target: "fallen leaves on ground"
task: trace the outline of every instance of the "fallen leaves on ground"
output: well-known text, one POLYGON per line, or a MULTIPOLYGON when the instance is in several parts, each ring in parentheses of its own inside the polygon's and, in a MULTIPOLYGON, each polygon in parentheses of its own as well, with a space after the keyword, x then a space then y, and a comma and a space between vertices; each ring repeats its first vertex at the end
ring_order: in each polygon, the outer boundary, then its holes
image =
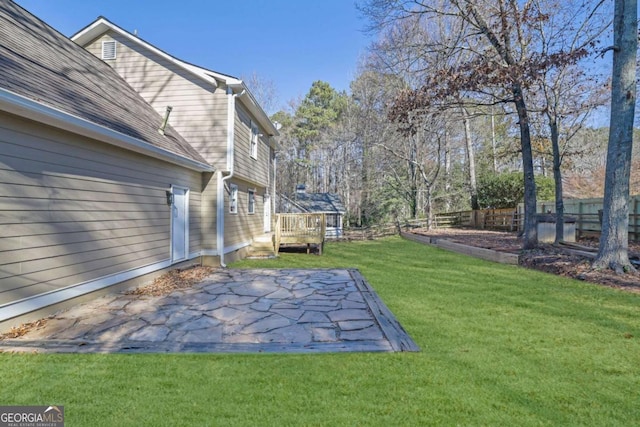
POLYGON ((30 331, 37 328, 43 327, 47 322, 48 318, 44 318, 36 321, 22 324, 16 327, 13 327, 7 332, 0 334, 0 340, 9 339, 13 339, 21 337, 28 333, 30 331))
MULTIPOLYGON (((124 293, 129 295, 152 296, 161 296, 166 295, 176 290, 190 288, 195 284, 203 280, 214 272, 216 268, 204 266, 194 266, 181 269, 174 269, 164 274, 157 278, 151 283, 126 292, 124 293)), ((0 340, 9 339, 13 339, 21 337, 33 330, 44 326, 47 322, 48 318, 44 318, 33 322, 25 323, 11 329, 7 332, 0 334, 0 340)))
POLYGON ((175 290, 189 288, 195 284, 203 280, 214 272, 216 268, 204 266, 196 266, 188 268, 172 270, 155 279, 151 284, 139 287, 135 289, 126 292, 125 294, 132 295, 159 296, 167 295, 175 290))

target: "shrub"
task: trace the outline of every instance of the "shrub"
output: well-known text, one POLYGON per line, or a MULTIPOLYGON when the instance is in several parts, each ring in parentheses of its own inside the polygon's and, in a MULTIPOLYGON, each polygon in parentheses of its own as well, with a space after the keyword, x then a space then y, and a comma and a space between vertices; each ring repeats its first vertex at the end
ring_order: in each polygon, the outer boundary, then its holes
MULTIPOLYGON (((481 208, 511 208, 524 201, 524 178, 522 172, 510 172, 498 174, 488 174, 480 177, 478 185, 478 201, 481 208)), ((541 200, 554 200, 554 181, 551 177, 536 176, 536 186, 537 198, 541 200)))

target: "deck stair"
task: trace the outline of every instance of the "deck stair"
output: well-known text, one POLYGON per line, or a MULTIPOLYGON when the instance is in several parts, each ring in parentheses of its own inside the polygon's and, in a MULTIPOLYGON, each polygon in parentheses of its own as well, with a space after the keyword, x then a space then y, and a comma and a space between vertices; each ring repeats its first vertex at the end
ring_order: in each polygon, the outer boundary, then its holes
POLYGON ((248 258, 272 258, 276 257, 276 253, 274 245, 274 233, 266 233, 255 238, 254 238, 249 250, 248 258))

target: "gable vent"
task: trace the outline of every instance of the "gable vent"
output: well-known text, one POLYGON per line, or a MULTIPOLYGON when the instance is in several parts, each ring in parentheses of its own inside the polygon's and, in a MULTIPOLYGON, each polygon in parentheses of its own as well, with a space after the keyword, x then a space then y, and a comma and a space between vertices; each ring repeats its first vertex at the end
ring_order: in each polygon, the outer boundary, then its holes
POLYGON ((105 60, 111 60, 116 59, 116 41, 114 40, 110 40, 108 41, 103 41, 102 44, 102 59, 105 60))

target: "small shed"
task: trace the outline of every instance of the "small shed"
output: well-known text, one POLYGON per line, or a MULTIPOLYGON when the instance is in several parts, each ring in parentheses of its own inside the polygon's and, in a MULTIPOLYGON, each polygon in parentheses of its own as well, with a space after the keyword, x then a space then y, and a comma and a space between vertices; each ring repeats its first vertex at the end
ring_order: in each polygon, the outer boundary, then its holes
POLYGON ((325 238, 340 238, 343 234, 343 217, 346 211, 339 195, 334 193, 306 193, 304 185, 298 185, 294 196, 279 195, 278 212, 283 213, 324 213, 327 220, 325 238))

